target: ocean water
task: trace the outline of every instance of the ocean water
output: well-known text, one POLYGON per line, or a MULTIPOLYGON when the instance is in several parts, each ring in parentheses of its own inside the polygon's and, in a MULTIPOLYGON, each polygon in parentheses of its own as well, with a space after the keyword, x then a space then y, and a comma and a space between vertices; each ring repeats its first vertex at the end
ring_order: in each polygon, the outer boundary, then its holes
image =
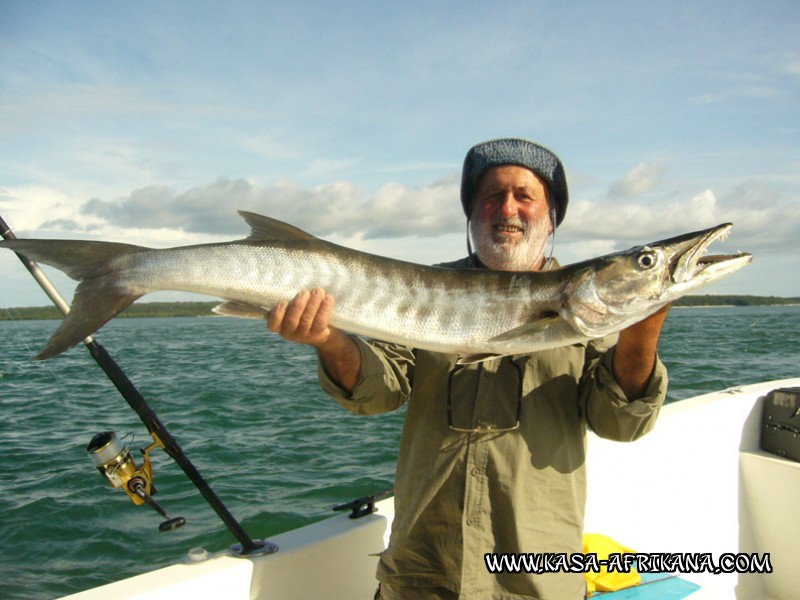
MULTIPOLYGON (((255 540, 267 537, 330 516, 332 505, 391 488, 403 411, 372 417, 355 417, 322 394, 317 385, 314 352, 269 334, 261 322, 222 318, 186 318, 178 319, 121 319, 110 322, 97 337, 119 362, 205 478, 255 540)), ((159 533, 160 516, 148 507, 136 507, 121 490, 113 490, 96 470, 84 449, 97 431, 116 430, 134 450, 151 442, 144 426, 82 347, 47 362, 31 360, 58 324, 52 321, 0 322, 0 598, 52 599, 182 560, 189 548, 201 546, 212 552, 225 549, 236 541, 172 460, 160 450, 152 453, 158 500, 171 516, 185 516, 187 524, 175 532, 159 533)), ((800 376, 800 307, 672 309, 662 337, 661 354, 670 372, 669 402, 746 383, 800 376)))

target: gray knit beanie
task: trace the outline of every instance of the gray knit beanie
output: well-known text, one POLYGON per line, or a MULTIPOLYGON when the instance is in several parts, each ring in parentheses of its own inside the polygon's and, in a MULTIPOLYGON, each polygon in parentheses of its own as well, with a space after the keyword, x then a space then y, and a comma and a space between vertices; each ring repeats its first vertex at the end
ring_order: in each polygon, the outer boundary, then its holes
POLYGON ((518 165, 529 169, 542 178, 548 185, 551 200, 554 204, 556 216, 555 225, 559 226, 565 217, 568 201, 568 191, 564 168, 559 158, 549 149, 528 140, 515 138, 507 138, 487 141, 473 146, 466 155, 462 171, 461 200, 464 211, 468 219, 471 217, 471 206, 477 182, 486 171, 494 167, 504 165, 518 165))

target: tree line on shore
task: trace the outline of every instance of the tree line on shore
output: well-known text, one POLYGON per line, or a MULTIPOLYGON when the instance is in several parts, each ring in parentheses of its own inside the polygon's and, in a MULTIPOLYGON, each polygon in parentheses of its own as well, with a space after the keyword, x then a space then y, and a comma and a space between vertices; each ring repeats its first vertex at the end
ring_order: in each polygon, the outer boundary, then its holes
MULTIPOLYGON (((183 301, 179 302, 145 302, 133 304, 116 318, 192 317, 203 316, 213 316, 211 309, 220 303, 216 301, 208 302, 183 301)), ((742 295, 688 295, 680 298, 674 302, 672 306, 683 307, 730 306, 783 306, 800 304, 800 297, 786 297, 742 295)), ((27 307, 5 308, 0 311, 0 320, 33 320, 62 318, 61 313, 53 306, 40 306, 38 307, 27 307)))

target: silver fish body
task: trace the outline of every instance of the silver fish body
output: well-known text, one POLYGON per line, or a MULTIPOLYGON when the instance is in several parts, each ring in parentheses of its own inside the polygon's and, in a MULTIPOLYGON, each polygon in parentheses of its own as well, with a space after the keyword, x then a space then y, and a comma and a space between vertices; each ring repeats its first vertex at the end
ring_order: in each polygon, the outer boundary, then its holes
POLYGON ((0 245, 57 268, 80 281, 70 312, 38 358, 51 358, 87 337, 139 297, 156 290, 179 290, 214 296, 226 300, 215 312, 235 316, 264 317, 277 303, 291 299, 300 291, 321 287, 337 299, 331 324, 352 333, 423 349, 461 355, 463 363, 498 355, 511 355, 560 346, 607 335, 640 320, 685 293, 735 271, 751 261, 749 253, 715 258, 703 255, 708 245, 728 232, 728 224, 548 271, 517 273, 477 269, 457 270, 424 266, 371 255, 325 242, 282 222, 243 211, 253 233, 246 240, 156 250, 115 243, 47 240, 11 240, 0 245))

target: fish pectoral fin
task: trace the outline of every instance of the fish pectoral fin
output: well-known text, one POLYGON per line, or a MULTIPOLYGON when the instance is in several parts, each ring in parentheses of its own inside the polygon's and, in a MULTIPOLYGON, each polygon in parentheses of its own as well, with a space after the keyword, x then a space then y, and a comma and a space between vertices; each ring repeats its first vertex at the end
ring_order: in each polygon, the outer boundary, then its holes
MULTIPOLYGON (((541 333, 562 319, 556 312, 549 312, 534 320, 523 325, 500 334, 487 341, 492 343, 508 341, 519 337, 541 333)), ((456 362, 459 365, 465 365, 472 364, 506 356, 506 354, 488 353, 472 354, 459 357, 456 362)))
POLYGON ((466 365, 473 364, 497 358, 501 358, 505 355, 497 354, 485 353, 487 354, 476 354, 460 356, 456 361, 456 365, 466 365))
POLYGON ((235 301, 227 301, 213 308, 211 311, 218 315, 243 318, 264 319, 268 317, 271 311, 265 307, 243 302, 235 301))
POLYGON ((560 320, 560 316, 556 313, 548 313, 548 315, 530 322, 526 323, 519 327, 510 330, 496 336, 488 340, 490 342, 502 342, 528 335, 540 333, 546 330, 550 327, 554 325, 560 320))

